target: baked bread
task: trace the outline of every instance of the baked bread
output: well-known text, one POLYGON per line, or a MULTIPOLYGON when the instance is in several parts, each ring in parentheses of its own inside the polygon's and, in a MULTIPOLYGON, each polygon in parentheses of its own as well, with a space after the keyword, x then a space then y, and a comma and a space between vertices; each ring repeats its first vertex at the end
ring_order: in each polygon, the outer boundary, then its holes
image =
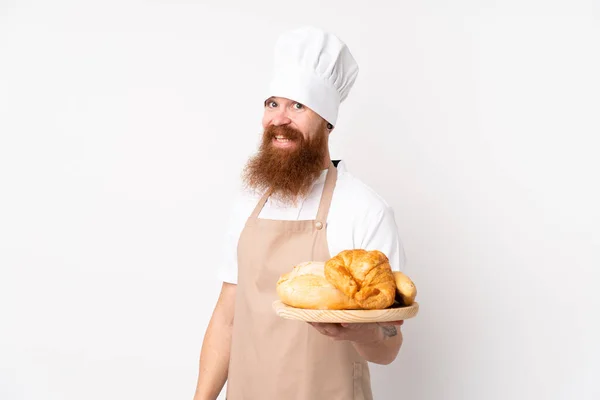
POLYGON ((396 284, 397 290, 398 301, 401 306, 409 306, 413 304, 417 294, 417 290, 415 285, 413 281, 405 274, 398 271, 393 272, 396 284))
POLYGON ((305 262, 293 267, 293 270, 281 276, 278 281, 276 287, 278 296, 283 303, 296 308, 329 310, 356 309, 360 308, 357 302, 343 293, 329 282, 326 280, 324 272, 324 262, 316 262, 305 262))
POLYGON ((362 249, 343 250, 325 263, 324 270, 326 280, 350 298, 355 300, 362 309, 383 309, 393 305, 396 294, 396 281, 387 257, 383 252, 377 250, 369 251, 362 249))

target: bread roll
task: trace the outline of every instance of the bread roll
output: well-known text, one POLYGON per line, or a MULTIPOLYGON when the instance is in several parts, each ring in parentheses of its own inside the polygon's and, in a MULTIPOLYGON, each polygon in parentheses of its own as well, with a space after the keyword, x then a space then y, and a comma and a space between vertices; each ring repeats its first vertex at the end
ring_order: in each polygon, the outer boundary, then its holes
POLYGON ((409 306, 413 304, 417 294, 417 290, 415 285, 409 277, 403 273, 398 271, 393 272, 399 297, 399 301, 401 305, 405 306, 409 306))
POLYGON ((377 250, 369 251, 362 249, 354 249, 343 251, 326 262, 324 268, 325 278, 348 297, 355 300, 362 309, 383 309, 393 305, 396 294, 396 282, 387 255, 377 250))
POLYGON ((358 303, 343 293, 325 279, 324 268, 324 262, 306 262, 293 267, 292 271, 281 276, 277 283, 277 293, 282 302, 293 307, 308 309, 338 310, 343 309, 359 309, 358 303))

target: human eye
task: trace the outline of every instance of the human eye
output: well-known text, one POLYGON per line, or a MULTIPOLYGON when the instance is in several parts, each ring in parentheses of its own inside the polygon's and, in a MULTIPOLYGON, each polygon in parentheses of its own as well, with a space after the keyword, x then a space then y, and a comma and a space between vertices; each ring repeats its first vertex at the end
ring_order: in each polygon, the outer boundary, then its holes
POLYGON ((269 100, 267 101, 266 101, 265 105, 267 106, 265 107, 272 108, 276 108, 277 106, 277 102, 274 100, 269 100))
POLYGON ((294 103, 293 107, 298 110, 305 108, 303 107, 305 106, 299 103, 294 103))

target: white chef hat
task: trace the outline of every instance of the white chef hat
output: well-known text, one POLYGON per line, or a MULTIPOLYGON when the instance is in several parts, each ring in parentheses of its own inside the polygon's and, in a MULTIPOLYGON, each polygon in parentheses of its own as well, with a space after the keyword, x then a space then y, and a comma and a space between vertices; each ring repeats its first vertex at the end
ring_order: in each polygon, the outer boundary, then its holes
POLYGON ((308 26, 286 32, 279 37, 275 46, 273 75, 266 98, 273 96, 287 98, 305 105, 313 110, 331 124, 336 125, 339 106, 347 97, 355 81, 359 71, 358 65, 344 42, 334 35, 314 27, 308 26))

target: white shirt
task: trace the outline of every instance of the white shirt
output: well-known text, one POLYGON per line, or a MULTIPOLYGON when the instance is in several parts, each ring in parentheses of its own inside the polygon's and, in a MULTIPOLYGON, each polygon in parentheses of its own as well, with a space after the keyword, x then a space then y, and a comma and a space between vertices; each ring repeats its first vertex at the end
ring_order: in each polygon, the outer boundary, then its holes
MULTIPOLYGON (((327 219, 327 241, 331 258, 343 250, 353 249, 380 250, 388 257, 393 270, 400 271, 404 269, 405 261, 405 254, 399 235, 392 208, 372 189, 348 172, 344 162, 340 161, 337 166, 338 176, 327 219)), ((226 233, 224 253, 224 261, 218 272, 219 278, 226 282, 237 284, 237 247, 239 238, 247 220, 261 198, 260 194, 242 192, 234 204, 226 233)), ((258 218, 285 220, 312 220, 316 218, 327 172, 325 169, 319 178, 315 181, 309 194, 295 206, 279 204, 271 199, 267 201, 258 218)))

